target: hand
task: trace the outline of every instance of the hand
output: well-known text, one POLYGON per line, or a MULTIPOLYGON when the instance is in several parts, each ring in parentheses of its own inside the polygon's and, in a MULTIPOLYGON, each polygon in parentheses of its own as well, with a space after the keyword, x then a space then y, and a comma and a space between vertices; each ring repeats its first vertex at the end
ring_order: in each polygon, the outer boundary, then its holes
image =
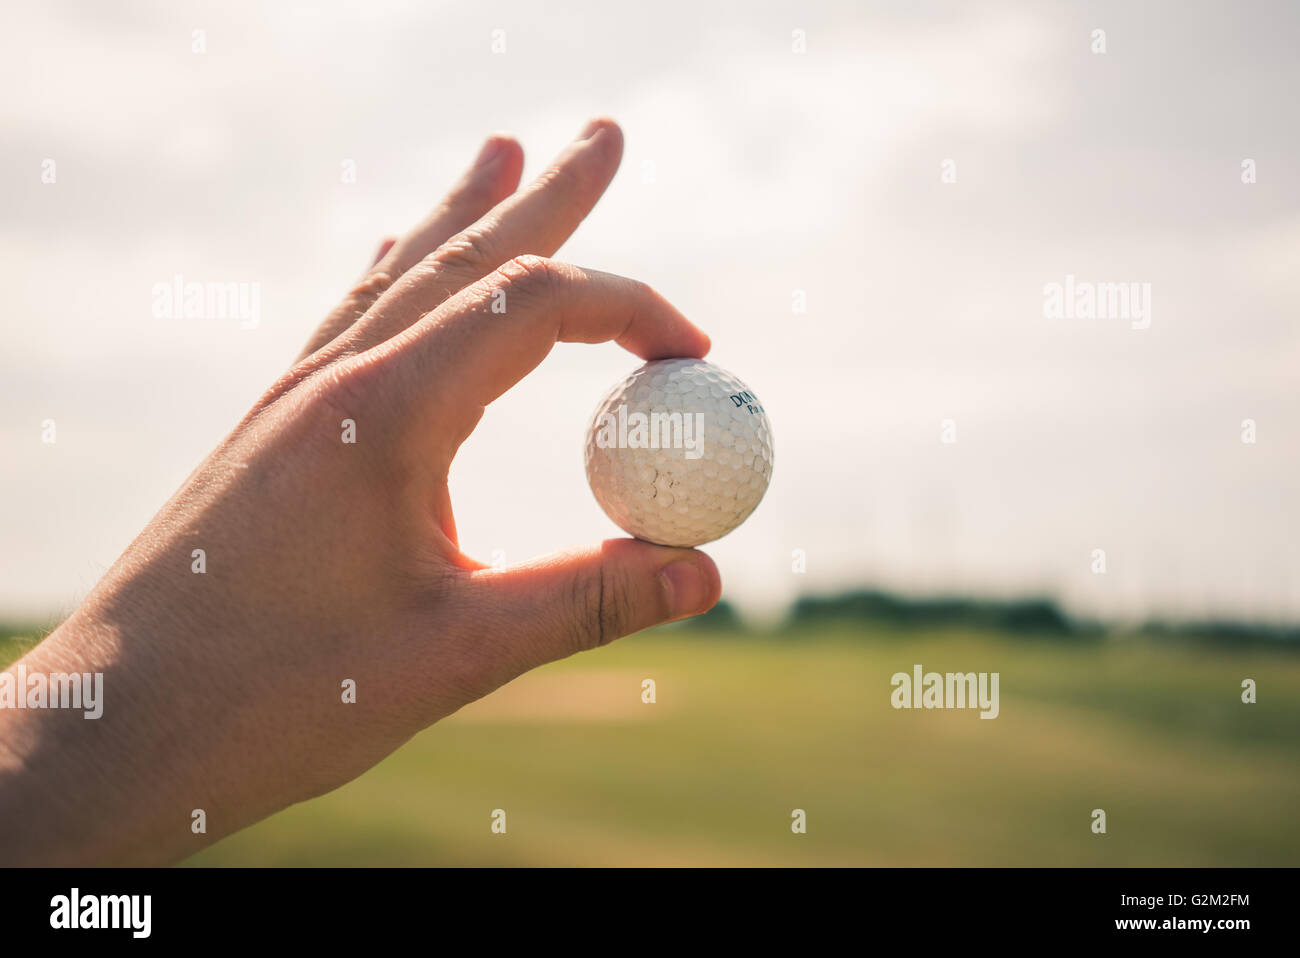
POLYGON ((113 864, 170 862, 288 805, 335 788, 368 769, 417 732, 535 666, 710 607, 721 591, 716 567, 704 554, 624 539, 563 551, 518 567, 495 571, 459 552, 447 482, 449 465, 489 404, 540 363, 556 341, 617 342, 643 358, 704 355, 709 339, 645 284, 548 260, 608 186, 621 158, 622 134, 613 122, 597 119, 530 187, 516 194, 523 154, 513 139, 493 136, 450 196, 413 233, 385 246, 371 271, 312 337, 305 352, 182 486, 69 619, 22 660, 28 672, 103 672, 105 706, 98 722, 68 710, 0 710, 0 859, 39 864, 113 864), (194 809, 206 812, 207 835, 191 834, 194 809), (344 680, 356 681, 356 704, 343 703, 344 680), (202 549, 207 571, 193 572, 193 551, 202 549), (355 443, 344 442, 345 419, 355 423, 355 443))

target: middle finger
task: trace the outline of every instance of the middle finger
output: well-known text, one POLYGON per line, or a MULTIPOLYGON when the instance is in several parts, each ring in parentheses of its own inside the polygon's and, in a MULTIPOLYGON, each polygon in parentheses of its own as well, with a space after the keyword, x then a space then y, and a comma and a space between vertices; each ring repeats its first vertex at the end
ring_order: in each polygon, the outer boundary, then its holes
POLYGON ((357 353, 385 341, 415 323, 429 309, 523 253, 551 256, 579 225, 604 192, 617 169, 622 156, 622 133, 613 121, 601 117, 591 121, 580 134, 529 187, 509 197, 404 274, 341 339, 345 353, 357 353), (409 295, 414 287, 419 287, 420 295, 409 295))

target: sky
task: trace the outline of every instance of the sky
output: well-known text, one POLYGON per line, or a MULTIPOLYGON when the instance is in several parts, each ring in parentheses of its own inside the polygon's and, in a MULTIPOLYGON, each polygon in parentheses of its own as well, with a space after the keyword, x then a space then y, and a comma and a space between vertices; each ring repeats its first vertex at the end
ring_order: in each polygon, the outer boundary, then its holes
MULTIPOLYGON (((918 594, 1049 595, 1085 617, 1300 621, 1300 320, 1300 110, 1300 11, 1290 3, 654 3, 169 3, 8 5, 0 18, 0 261, 7 298, 0 363, 0 618, 66 615, 194 467, 293 359, 311 331, 366 267, 380 239, 413 225, 441 196, 493 130, 517 135, 533 176, 595 114, 613 115, 626 133, 624 163, 609 192, 557 258, 649 282, 713 337, 712 360, 744 379, 769 412, 776 446, 772 486, 751 519, 707 550, 720 564, 726 597, 754 616, 773 615, 797 595, 866 586, 918 594), (259 284, 259 322, 156 316, 154 288, 180 274, 187 282, 259 284), (1046 289, 1132 283, 1144 315, 1051 315, 1046 289)), ((594 502, 583 475, 584 427, 599 398, 639 361, 612 345, 565 345, 490 409, 451 470, 452 493, 463 550, 487 562, 498 549, 508 562, 619 533, 594 502)))

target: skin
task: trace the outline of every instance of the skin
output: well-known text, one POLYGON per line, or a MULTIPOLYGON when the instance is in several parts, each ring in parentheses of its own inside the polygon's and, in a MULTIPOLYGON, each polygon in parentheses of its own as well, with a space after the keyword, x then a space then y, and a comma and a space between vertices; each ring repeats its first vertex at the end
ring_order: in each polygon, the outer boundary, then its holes
POLYGON ((720 596, 719 571, 703 553, 620 539, 566 550, 505 570, 494 570, 460 552, 447 484, 448 466, 488 405, 540 363, 555 342, 617 343, 641 357, 704 356, 708 338, 645 284, 549 260, 609 185, 622 155, 622 134, 613 121, 597 119, 527 188, 517 191, 524 157, 516 140, 494 135, 448 197, 409 235, 384 243, 373 267, 314 333, 301 356, 175 493, 69 619, 20 661, 31 672, 103 672, 105 709, 97 722, 63 709, 0 709, 0 860, 7 864, 152 864, 172 862, 289 805, 334 789, 363 773, 419 731, 532 668, 662 622, 706 611, 720 596), (191 833, 192 810, 206 811, 207 834, 191 833), (342 683, 356 681, 357 703, 342 703, 342 683), (206 573, 191 571, 195 548, 206 551, 206 573), (343 443, 344 419, 355 422, 356 443, 343 443), (504 293, 505 313, 491 311, 504 293))

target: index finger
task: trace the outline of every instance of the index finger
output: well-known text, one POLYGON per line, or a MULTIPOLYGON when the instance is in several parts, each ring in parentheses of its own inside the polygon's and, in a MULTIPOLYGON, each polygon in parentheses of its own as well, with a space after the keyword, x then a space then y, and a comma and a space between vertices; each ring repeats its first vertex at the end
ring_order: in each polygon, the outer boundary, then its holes
POLYGON ((514 258, 483 279, 467 287, 398 336, 371 351, 391 352, 391 360, 405 373, 399 378, 438 398, 443 409, 448 402, 468 407, 475 415, 539 364, 557 342, 615 342, 642 358, 703 357, 711 346, 707 336, 647 284, 611 274, 581 268, 532 255, 514 258))

